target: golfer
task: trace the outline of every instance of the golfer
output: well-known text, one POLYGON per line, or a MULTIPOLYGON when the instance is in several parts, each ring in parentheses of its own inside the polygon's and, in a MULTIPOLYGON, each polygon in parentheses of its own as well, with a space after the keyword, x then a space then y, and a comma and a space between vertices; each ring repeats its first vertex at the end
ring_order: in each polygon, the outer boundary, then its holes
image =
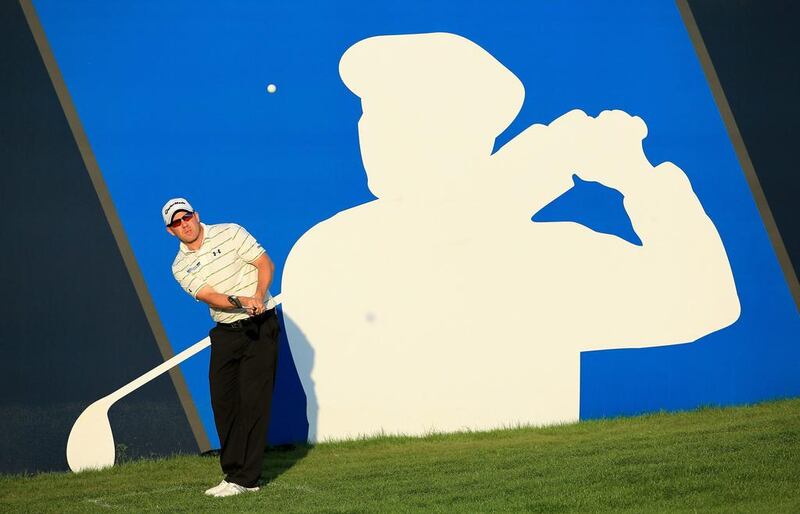
POLYGON ((199 215, 185 198, 173 198, 163 206, 162 213, 167 231, 180 240, 179 250, 172 266, 173 275, 184 290, 197 300, 208 304, 216 326, 210 330, 211 350, 209 377, 212 407, 221 446, 220 461, 224 478, 218 485, 205 491, 207 495, 222 497, 258 490, 266 441, 276 366, 279 326, 275 310, 275 302, 268 291, 273 275, 274 265, 259 243, 241 226, 234 224, 202 225, 199 215))

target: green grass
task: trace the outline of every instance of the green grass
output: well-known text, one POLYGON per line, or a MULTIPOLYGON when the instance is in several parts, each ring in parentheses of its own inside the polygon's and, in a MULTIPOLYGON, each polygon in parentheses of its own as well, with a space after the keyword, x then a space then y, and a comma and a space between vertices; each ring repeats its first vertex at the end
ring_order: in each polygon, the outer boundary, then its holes
POLYGON ((800 512, 800 398, 735 408, 704 408, 696 411, 584 422, 570 425, 430 436, 422 438, 388 437, 269 451, 263 472, 268 482, 259 492, 228 498, 206 498, 201 492, 221 479, 216 458, 189 456, 126 463, 107 470, 77 474, 63 473, 0 477, 0 512, 219 512, 263 511, 342 512, 422 511, 487 512, 491 511, 566 512, 800 512))

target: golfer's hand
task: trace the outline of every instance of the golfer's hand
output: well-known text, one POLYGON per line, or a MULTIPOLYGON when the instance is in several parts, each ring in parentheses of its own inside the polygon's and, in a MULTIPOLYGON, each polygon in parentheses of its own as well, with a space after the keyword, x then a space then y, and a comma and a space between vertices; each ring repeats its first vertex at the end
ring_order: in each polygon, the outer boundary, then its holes
POLYGON ((244 309, 245 309, 250 316, 255 316, 260 314, 264 312, 264 306, 263 301, 259 301, 257 298, 251 297, 239 297, 244 309))

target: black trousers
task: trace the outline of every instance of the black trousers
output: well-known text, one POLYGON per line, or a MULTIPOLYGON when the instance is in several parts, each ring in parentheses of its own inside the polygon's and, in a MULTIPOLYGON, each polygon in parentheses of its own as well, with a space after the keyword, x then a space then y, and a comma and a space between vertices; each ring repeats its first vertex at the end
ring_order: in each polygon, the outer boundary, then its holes
POLYGON ((269 422, 277 359, 278 339, 280 329, 275 309, 261 315, 244 321, 238 326, 232 327, 219 324, 210 331, 211 351, 209 378, 212 407, 221 446, 220 462, 226 481, 253 488, 260 478, 269 422))

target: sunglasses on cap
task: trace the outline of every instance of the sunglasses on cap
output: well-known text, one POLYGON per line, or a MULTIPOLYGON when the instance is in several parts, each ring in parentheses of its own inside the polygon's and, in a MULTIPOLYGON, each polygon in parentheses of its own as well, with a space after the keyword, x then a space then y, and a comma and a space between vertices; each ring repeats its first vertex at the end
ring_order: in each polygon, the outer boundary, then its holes
POLYGON ((172 222, 167 225, 168 227, 175 228, 179 227, 182 223, 182 222, 191 220, 194 216, 194 212, 187 212, 182 216, 173 220, 172 222))

